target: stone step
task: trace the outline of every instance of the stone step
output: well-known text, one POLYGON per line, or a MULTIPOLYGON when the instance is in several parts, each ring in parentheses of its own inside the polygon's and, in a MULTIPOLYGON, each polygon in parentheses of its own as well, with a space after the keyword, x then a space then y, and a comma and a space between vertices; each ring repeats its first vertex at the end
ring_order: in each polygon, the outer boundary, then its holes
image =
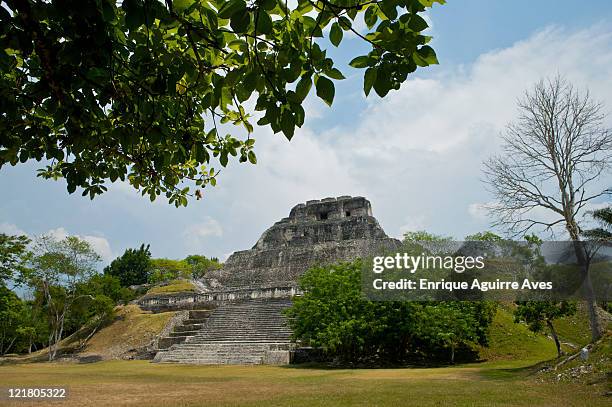
POLYGON ((214 310, 190 310, 189 313, 189 318, 192 319, 204 319, 209 317, 214 310))
MULTIPOLYGON (((183 322, 183 326, 177 327, 170 336, 174 337, 180 334, 187 337, 183 342, 175 344, 166 350, 158 352, 154 361, 170 363, 219 364, 261 364, 265 359, 273 363, 286 363, 287 359, 282 359, 291 347, 291 337, 292 333, 282 312, 291 305, 291 301, 259 300, 247 300, 239 303, 224 304, 217 308, 201 323, 192 323, 188 320, 183 322), (280 352, 280 358, 273 352, 280 352)), ((190 319, 197 319, 203 315, 190 315, 190 319)))
POLYGON ((203 324, 184 324, 182 325, 178 325, 174 327, 174 332, 198 331, 203 327, 203 324))
POLYGON ((189 318, 185 320, 184 319, 183 324, 202 324, 206 322, 208 318, 189 318))
POLYGON ((187 336, 179 336, 173 337, 167 336, 169 337, 163 337, 158 340, 158 348, 161 349, 167 349, 171 347, 173 345, 183 343, 187 338, 187 336))
POLYGON ((186 336, 187 336, 191 337, 195 335, 200 331, 196 330, 194 331, 189 331, 171 332, 170 331, 169 336, 173 337, 186 336))

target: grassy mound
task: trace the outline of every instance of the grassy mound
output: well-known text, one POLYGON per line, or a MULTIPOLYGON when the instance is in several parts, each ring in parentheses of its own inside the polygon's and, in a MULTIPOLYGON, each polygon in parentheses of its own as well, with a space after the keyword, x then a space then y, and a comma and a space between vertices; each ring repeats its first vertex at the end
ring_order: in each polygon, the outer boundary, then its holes
MULTIPOLYGON (((528 330, 526 324, 520 323, 515 323, 513 313, 516 305, 503 303, 499 305, 490 329, 489 346, 480 348, 479 353, 482 359, 494 361, 509 361, 516 360, 537 362, 555 359, 557 355, 554 343, 547 329, 540 333, 534 333, 528 330)), ((554 324, 562 344, 562 349, 568 354, 573 354, 590 342, 591 337, 588 314, 584 304, 579 303, 576 315, 555 320, 554 324)), ((607 328, 610 329, 610 323, 607 321, 607 328)))
POLYGON ((153 287, 149 289, 146 295, 159 294, 169 293, 188 292, 192 292, 196 291, 196 288, 192 282, 188 280, 182 279, 178 279, 170 281, 166 284, 153 287))
MULTIPOLYGON (((156 336, 160 334, 175 312, 169 312, 154 314, 148 311, 144 311, 137 305, 117 306, 115 320, 92 335, 94 324, 86 325, 78 331, 62 340, 59 345, 58 357, 74 358, 76 360, 92 358, 90 360, 125 359, 144 351, 156 336)), ((3 359, 0 363, 28 363, 48 360, 48 347, 28 355, 21 355, 3 359)))
POLYGON ((86 348, 79 354, 84 356, 93 355, 98 355, 103 359, 117 359, 124 358, 145 348, 163 329, 175 312, 167 312, 155 314, 141 310, 137 305, 126 305, 128 306, 118 307, 117 316, 115 321, 95 334, 87 343, 86 348))
POLYGON ((529 331, 526 325, 514 323, 514 318, 513 313, 514 305, 510 304, 500 304, 496 314, 490 327, 489 346, 480 349, 480 358, 493 361, 512 361, 517 360, 538 362, 556 357, 556 349, 553 341, 541 334, 537 334, 529 331))

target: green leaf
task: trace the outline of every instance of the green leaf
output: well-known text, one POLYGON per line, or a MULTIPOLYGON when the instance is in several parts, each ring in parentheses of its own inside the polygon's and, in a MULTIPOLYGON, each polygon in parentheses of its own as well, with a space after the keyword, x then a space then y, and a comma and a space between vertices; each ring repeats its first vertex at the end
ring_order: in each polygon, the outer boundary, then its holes
POLYGON ((251 15, 247 10, 242 10, 235 13, 231 16, 230 27, 237 33, 242 33, 246 32, 250 24, 251 20, 250 19, 251 15))
POLYGON ((255 164, 257 163, 257 159, 255 153, 253 151, 249 151, 247 156, 250 163, 255 164))
POLYGON ((337 47, 340 43, 343 37, 343 30, 342 30, 337 22, 334 22, 331 27, 330 34, 329 38, 332 44, 337 47))
POLYGON ((230 18, 234 14, 239 11, 246 11, 246 4, 244 0, 230 0, 224 4, 219 10, 218 15, 221 18, 226 19, 230 18))
POLYGON ((283 133, 289 141, 291 140, 294 134, 295 128, 295 120, 293 115, 291 111, 287 109, 285 109, 282 114, 280 126, 283 133))
POLYGON ((271 33, 273 29, 272 21, 268 13, 267 13, 263 11, 259 11, 259 12, 256 18, 257 18, 257 24, 256 29, 258 33, 267 34, 271 33))
POLYGON ((334 85, 332 81, 322 76, 319 76, 315 78, 316 92, 318 97, 319 96, 327 105, 331 106, 335 95, 335 89, 334 85))
POLYGON ((396 3, 391 1, 386 0, 388 1, 383 1, 379 3, 379 6, 384 15, 390 20, 395 20, 398 16, 396 3))
POLYGON ((114 20, 115 18, 115 13, 114 8, 111 4, 110 1, 103 1, 101 5, 102 11, 102 15, 105 22, 109 22, 114 20))
POLYGON ((227 165, 228 161, 228 155, 225 151, 221 153, 219 160, 221 165, 224 167, 227 165))
POLYGON ((359 56, 355 58, 348 64, 351 66, 355 68, 364 68, 370 66, 371 58, 367 56, 359 56))
POLYGON ((418 2, 422 5, 426 7, 432 7, 434 3, 444 4, 447 2, 444 0, 418 0, 418 2))
POLYGON ((408 25, 408 26, 412 31, 416 32, 420 32, 428 28, 428 24, 427 23, 422 17, 417 14, 413 14, 410 18, 408 25))
POLYGON ((374 89, 376 92, 381 98, 386 96, 390 90, 391 88, 391 84, 387 75, 379 75, 379 72, 377 72, 377 76, 375 81, 373 85, 374 89))
POLYGON ((374 5, 368 8, 365 13, 364 20, 368 29, 371 29, 376 23, 378 19, 377 14, 377 7, 374 5))
POLYGON ((301 102, 305 99, 309 92, 311 88, 312 84, 311 76, 309 75, 303 75, 300 80, 296 86, 296 91, 295 89, 296 94, 300 100, 301 102))
POLYGON ((192 5, 194 1, 192 0, 174 0, 172 1, 174 10, 178 12, 182 12, 188 8, 192 5))
POLYGON ((276 7, 277 1, 275 0, 262 0, 261 2, 261 6, 264 10, 268 10, 268 11, 273 9, 276 7))
POLYGON ((366 96, 368 96, 371 90, 373 85, 376 80, 377 74, 376 68, 371 67, 367 69, 366 70, 364 76, 364 91, 366 96))
POLYGON ((335 68, 333 68, 325 71, 325 75, 333 79, 341 80, 345 79, 344 75, 337 69, 335 68))
POLYGON ((125 20, 127 28, 131 31, 134 30, 144 24, 145 20, 144 9, 138 1, 134 0, 127 0, 123 2, 122 7, 126 13, 125 20))
MULTIPOLYGON (((417 53, 420 58, 425 62, 425 65, 428 65, 438 64, 438 61, 435 52, 431 47, 426 45, 418 49, 416 53, 417 53)), ((418 62, 415 58, 415 61, 418 65, 418 62)))

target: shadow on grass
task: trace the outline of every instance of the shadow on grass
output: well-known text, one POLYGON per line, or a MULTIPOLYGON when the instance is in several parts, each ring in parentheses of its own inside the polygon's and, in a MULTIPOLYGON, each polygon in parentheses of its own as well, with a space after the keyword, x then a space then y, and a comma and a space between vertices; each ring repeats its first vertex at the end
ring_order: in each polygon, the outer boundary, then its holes
POLYGON ((504 380, 512 378, 525 378, 533 375, 546 368, 553 366, 559 359, 553 358, 548 360, 535 362, 532 364, 526 366, 508 367, 499 367, 497 368, 493 367, 489 369, 483 369, 478 372, 479 375, 484 378, 494 380, 504 380))
POLYGON ((552 359, 544 361, 533 361, 533 362, 522 360, 510 361, 499 367, 496 366, 497 362, 490 362, 486 360, 481 360, 468 363, 454 364, 433 363, 376 365, 359 365, 337 364, 314 362, 287 365, 281 366, 283 369, 308 370, 344 370, 348 369, 361 370, 400 369, 420 370, 425 369, 439 369, 441 373, 446 369, 476 369, 476 372, 470 372, 470 374, 475 374, 484 379, 493 380, 505 380, 526 378, 555 363, 558 359, 552 359), (506 364, 517 364, 515 368, 506 364))

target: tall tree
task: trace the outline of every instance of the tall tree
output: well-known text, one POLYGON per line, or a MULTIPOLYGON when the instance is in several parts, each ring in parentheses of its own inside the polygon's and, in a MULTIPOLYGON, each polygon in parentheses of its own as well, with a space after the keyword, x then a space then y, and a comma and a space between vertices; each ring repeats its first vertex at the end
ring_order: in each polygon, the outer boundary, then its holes
POLYGON ((27 263, 29 255, 27 247, 31 240, 27 236, 23 235, 15 236, 3 234, 0 234, 0 285, 6 285, 8 281, 18 279, 21 274, 27 269, 27 263))
POLYGON ((588 93, 580 93, 563 78, 557 77, 551 80, 539 82, 519 103, 519 115, 517 120, 509 125, 503 139, 503 153, 485 162, 485 172, 488 184, 497 202, 489 207, 490 214, 496 219, 494 225, 505 228, 511 235, 520 236, 539 226, 551 232, 556 225, 562 225, 574 244, 574 250, 583 275, 584 288, 589 310, 593 340, 599 339, 601 332, 588 267, 589 259, 581 240, 579 223, 580 215, 588 203, 601 196, 612 194, 612 189, 595 189, 594 185, 601 176, 609 171, 612 163, 612 131, 604 125, 605 115, 603 105, 592 100, 588 93), (537 209, 544 209, 551 217, 539 216, 537 209))
POLYGON ((47 235, 39 237, 35 243, 34 254, 32 262, 32 267, 27 276, 30 285, 42 294, 48 316, 50 332, 49 341, 49 360, 53 360, 57 356, 58 345, 63 336, 66 319, 73 304, 84 296, 89 296, 78 292, 79 286, 90 278, 95 272, 95 265, 100 261, 100 257, 91 247, 89 243, 73 236, 66 237, 60 241, 51 236, 47 235))
POLYGON ((138 285, 147 283, 149 274, 151 267, 149 245, 142 244, 139 249, 126 249, 124 254, 113 260, 110 265, 104 268, 104 273, 118 278, 122 286, 127 287, 133 285, 138 285))
POLYGON ((22 325, 24 308, 22 300, 12 291, 7 288, 7 287, 0 285, 0 355, 3 355, 12 350, 20 335, 18 331, 22 325))
POLYGON ((290 2, 279 0, 122 0, 6 0, 0 7, 0 156, 0 165, 22 163, 30 159, 51 161, 38 175, 48 178, 65 178, 70 194, 78 188, 91 198, 107 190, 106 181, 125 180, 152 200, 161 195, 178 206, 187 204, 187 195, 202 196, 199 188, 215 184, 218 173, 213 156, 225 167, 230 156, 239 156, 239 161, 255 163, 254 140, 250 135, 242 138, 222 134, 216 123, 230 123, 243 126, 249 134, 254 131, 244 102, 251 99, 262 115, 257 122, 292 139, 296 127, 301 127, 306 119, 302 103, 314 85, 318 97, 331 106, 335 93, 334 80, 345 79, 323 47, 329 43, 337 47, 349 32, 370 47, 366 55, 355 56, 350 65, 364 70, 364 93, 374 90, 380 97, 399 87, 415 69, 437 63, 436 54, 428 44, 431 38, 421 33, 429 26, 420 14, 440 0, 301 0, 290 2), (363 17, 368 28, 361 33, 355 22, 363 17))

